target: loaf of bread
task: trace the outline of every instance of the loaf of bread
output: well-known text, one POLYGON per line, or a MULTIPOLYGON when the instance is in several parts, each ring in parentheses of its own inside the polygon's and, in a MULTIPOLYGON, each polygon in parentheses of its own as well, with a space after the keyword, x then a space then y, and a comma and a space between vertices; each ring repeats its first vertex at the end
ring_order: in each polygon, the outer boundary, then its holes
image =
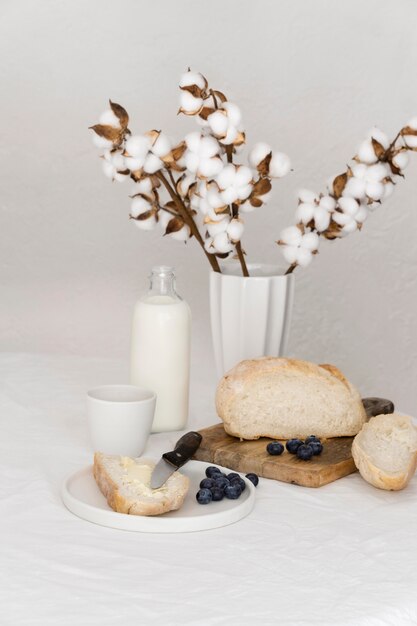
POLYGON ((413 425, 412 418, 394 413, 387 415, 381 415, 371 418, 369 422, 365 424, 354 440, 352 446, 352 454, 356 465, 362 477, 369 483, 378 488, 388 490, 401 490, 406 486, 414 474, 417 466, 417 428, 413 425))
POLYGON ((127 514, 149 516, 159 515, 169 511, 179 509, 183 503, 189 487, 189 478, 177 471, 171 475, 163 486, 158 489, 151 489, 150 484, 150 478, 155 462, 144 459, 132 459, 128 457, 113 455, 108 455, 96 452, 94 456, 94 464, 93 469, 94 477, 101 491, 106 498, 109 505, 114 511, 127 514))
POLYGON ((263 436, 279 439, 302 438, 312 434, 321 437, 351 436, 357 434, 366 420, 366 414, 359 393, 335 366, 327 365, 319 365, 295 359, 265 357, 257 359, 242 361, 225 375, 219 383, 216 396, 216 406, 219 417, 223 420, 225 430, 228 434, 244 439, 254 440, 263 436))

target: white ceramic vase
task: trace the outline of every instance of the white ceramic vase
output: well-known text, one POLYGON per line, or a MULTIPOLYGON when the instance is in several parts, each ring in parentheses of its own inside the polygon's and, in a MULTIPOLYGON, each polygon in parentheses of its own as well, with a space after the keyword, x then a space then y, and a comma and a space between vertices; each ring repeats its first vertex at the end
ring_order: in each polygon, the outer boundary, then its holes
POLYGON ((219 378, 240 361, 244 359, 266 356, 281 356, 285 354, 289 334, 294 292, 294 275, 283 275, 278 266, 258 264, 248 264, 250 277, 242 277, 240 264, 234 262, 222 265, 222 273, 210 272, 210 304, 212 337, 217 371, 219 378))

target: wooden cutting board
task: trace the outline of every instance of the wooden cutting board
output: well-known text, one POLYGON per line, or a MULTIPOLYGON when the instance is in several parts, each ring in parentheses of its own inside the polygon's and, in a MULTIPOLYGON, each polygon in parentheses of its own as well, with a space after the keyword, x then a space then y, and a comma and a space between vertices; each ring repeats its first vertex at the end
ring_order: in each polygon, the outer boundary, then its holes
MULTIPOLYGON (((222 423, 198 431, 203 437, 201 444, 194 457, 198 460, 221 465, 236 471, 246 473, 253 472, 262 477, 283 481, 309 487, 319 487, 357 471, 351 453, 351 448, 353 437, 340 437, 326 440, 322 439, 323 451, 321 455, 315 456, 309 461, 303 461, 286 451, 280 456, 272 456, 267 453, 266 448, 271 439, 264 438, 254 441, 242 441, 225 433, 222 423)), ((368 417, 382 413, 390 413, 394 411, 394 405, 389 401, 377 398, 367 398, 363 400, 368 417)))

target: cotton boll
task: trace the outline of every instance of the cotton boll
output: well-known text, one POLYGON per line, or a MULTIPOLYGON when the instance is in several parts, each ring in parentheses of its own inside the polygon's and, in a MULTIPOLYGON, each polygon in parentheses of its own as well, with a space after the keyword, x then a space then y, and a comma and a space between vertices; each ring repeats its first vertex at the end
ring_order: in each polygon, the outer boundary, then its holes
POLYGON ((130 213, 132 217, 136 218, 140 215, 150 210, 151 209, 151 205, 146 199, 139 196, 139 197, 134 198, 131 205, 131 209, 130 213))
POLYGON ((146 195, 150 195, 152 193, 153 189, 152 182, 150 178, 149 177, 145 177, 135 185, 135 193, 141 193, 146 195))
POLYGON ((235 104, 231 102, 226 102, 222 104, 222 107, 226 112, 231 125, 238 127, 240 124, 242 119, 242 115, 239 107, 235 104))
POLYGON ((229 222, 227 229, 227 233, 230 239, 234 243, 239 242, 243 234, 244 229, 244 225, 242 221, 238 218, 234 218, 229 222))
POLYGON ((267 144, 263 142, 259 142, 253 147, 248 156, 248 160, 251 166, 256 169, 259 164, 264 160, 267 155, 271 153, 271 147, 267 144))
POLYGON ((112 148, 113 144, 112 141, 106 139, 94 133, 92 139, 93 143, 97 148, 104 149, 108 149, 112 148))
POLYGON ((282 247, 282 252, 285 259, 291 265, 297 262, 298 254, 298 248, 292 246, 286 245, 282 247))
MULTIPOLYGON (((249 203, 245 203, 240 205, 240 212, 247 213, 249 213, 255 211, 257 207, 255 207, 249 203)), ((262 196, 261 200, 263 198, 262 196)))
POLYGON ((363 163, 367 164, 371 164, 376 163, 378 159, 375 153, 374 147, 373 146, 371 140, 367 140, 363 141, 360 145, 358 149, 357 156, 359 160, 363 163))
POLYGON ((357 229, 357 223, 356 221, 352 219, 343 226, 342 231, 345 234, 349 234, 355 232, 357 229))
POLYGON ((238 199, 238 190, 234 186, 230 186, 225 189, 221 192, 221 197, 225 205, 231 204, 237 201, 238 199))
POLYGON ((409 161, 409 157, 407 153, 408 152, 400 152, 393 157, 393 164, 398 168, 401 170, 405 169, 407 166, 409 161))
POLYGON ((206 136, 201 138, 201 139, 198 151, 200 157, 204 158, 208 158, 213 157, 219 153, 220 147, 218 141, 214 137, 206 136))
POLYGON ((221 172, 223 168, 223 163, 219 157, 215 157, 213 158, 205 158, 200 161, 198 169, 198 173, 206 178, 213 178, 221 172))
POLYGON ((193 175, 188 175, 190 174, 186 175, 179 181, 177 186, 178 190, 182 197, 185 197, 188 193, 190 187, 195 181, 195 176, 193 175))
POLYGON ((243 165, 236 167, 235 177, 235 181, 236 185, 241 186, 243 186, 249 184, 252 180, 252 174, 251 169, 243 165))
POLYGON ((349 197, 343 197, 339 199, 339 205, 345 215, 354 216, 357 211, 359 206, 357 201, 353 198, 349 197))
POLYGON ((283 177, 287 175, 291 169, 291 163, 289 158, 286 154, 279 152, 274 152, 271 159, 269 166, 269 175, 274 178, 279 178, 283 177))
POLYGON ((298 198, 301 202, 310 203, 312 204, 319 200, 318 196, 312 191, 305 189, 300 189, 297 194, 298 198))
POLYGON ((237 128, 229 124, 226 134, 221 140, 222 144, 227 145, 231 145, 235 141, 238 136, 238 132, 237 128))
POLYGON ((314 223, 315 227, 318 232, 322 232, 326 230, 330 223, 331 216, 329 212, 325 209, 319 206, 315 209, 314 214, 314 223))
POLYGON ((382 199, 384 195, 385 189, 384 184, 381 182, 369 182, 366 186, 366 193, 369 198, 376 201, 382 199))
POLYGON ((230 220, 228 216, 227 216, 222 219, 214 222, 210 221, 205 224, 208 234, 213 237, 222 232, 227 231, 230 220))
POLYGON ((204 89, 206 86, 206 81, 203 75, 200 73, 189 70, 181 75, 179 83, 179 88, 195 85, 201 89, 204 89))
POLYGON ((343 226, 344 226, 349 223, 353 220, 354 221, 351 215, 345 214, 346 213, 335 212, 332 216, 333 221, 337 223, 338 225, 343 226))
POLYGON ((126 154, 132 157, 144 160, 151 146, 149 138, 145 136, 138 135, 136 136, 131 136, 126 142, 125 146, 125 150, 126 154))
POLYGON ((155 155, 150 153, 146 158, 143 167, 145 172, 152 174, 158 171, 162 168, 163 164, 161 160, 156 156, 155 155))
POLYGON ((232 164, 228 164, 223 167, 221 172, 216 176, 216 181, 220 189, 225 189, 233 185, 234 185, 236 173, 236 167, 232 164))
POLYGON ((219 192, 217 187, 212 185, 208 190, 207 192, 206 199, 210 207, 214 209, 219 209, 223 207, 224 203, 219 192))
POLYGON ((312 254, 310 250, 305 248, 299 248, 297 249, 296 260, 297 264, 301 266, 301 267, 305 267, 309 265, 312 259, 312 254))
POLYGON ((112 163, 106 160, 104 160, 102 164, 103 171, 105 176, 111 179, 113 179, 116 172, 116 171, 112 163))
POLYGON ((336 207, 336 200, 331 196, 323 196, 319 201, 319 206, 323 209, 329 212, 333 212, 336 207))
POLYGON ((155 215, 153 215, 148 218, 144 220, 134 220, 134 223, 139 229, 147 231, 153 230, 157 224, 157 221, 155 215))
POLYGON ((349 178, 343 191, 343 196, 351 197, 360 200, 365 198, 366 193, 366 182, 362 179, 357 178, 354 176, 349 178))
POLYGON ((216 222, 221 221, 226 218, 224 217, 229 217, 229 215, 222 212, 217 212, 212 208, 208 206, 206 211, 205 213, 206 217, 211 221, 209 222, 216 222))
POLYGON ((184 155, 184 160, 187 170, 193 174, 197 172, 200 163, 200 159, 198 155, 198 154, 195 153, 191 151, 186 151, 184 155))
POLYGON ((404 135, 403 138, 406 145, 410 148, 417 148, 417 136, 413 135, 404 135))
POLYGON ((355 216, 355 220, 357 223, 361 223, 365 222, 369 214, 369 213, 366 206, 365 205, 361 205, 358 210, 355 216))
POLYGON ((248 185, 244 185, 237 187, 238 199, 241 200, 245 200, 249 197, 253 190, 253 188, 251 184, 246 184, 248 185))
POLYGON ((213 244, 216 250, 220 253, 227 254, 233 250, 233 246, 229 239, 229 238, 226 232, 222 232, 218 234, 213 238, 213 244))
POLYGON ((169 213, 167 211, 161 210, 160 210, 158 214, 159 218, 158 222, 158 226, 165 232, 166 229, 169 223, 173 216, 169 213))
POLYGON ((188 133, 185 137, 185 142, 188 149, 193 152, 197 154, 199 153, 202 136, 200 132, 199 131, 195 131, 195 132, 188 133))
POLYGON ((175 240, 184 242, 188 240, 190 237, 190 229, 188 225, 184 225, 180 230, 173 232, 169 234, 170 237, 175 240))
POLYGON ((383 200, 384 200, 390 197, 394 191, 395 187, 395 185, 391 182, 389 181, 384 184, 384 193, 383 200))
POLYGON ((202 127, 204 129, 208 129, 209 127, 208 121, 200 116, 199 115, 195 117, 195 120, 198 126, 202 127))
POLYGON ((208 237, 205 241, 204 243, 204 247, 207 252, 213 254, 215 251, 213 244, 213 239, 212 237, 208 237))
POLYGON ((121 173, 116 171, 113 178, 116 182, 124 182, 127 180, 128 176, 127 174, 121 173))
POLYGON ((126 169, 125 159, 124 158, 120 152, 114 152, 113 154, 112 152, 110 159, 112 163, 116 170, 120 170, 122 171, 126 169))
MULTIPOLYGON (((390 175, 390 172, 387 165, 383 163, 378 163, 367 168, 366 176, 366 180, 370 182, 380 182, 385 178, 390 175)), ((404 154, 407 156, 405 152, 404 154)))
POLYGON ((180 96, 180 111, 188 115, 194 115, 198 113, 201 109, 203 105, 203 99, 198 97, 193 96, 190 92, 186 91, 181 91, 180 96))
POLYGON ((99 124, 106 126, 110 126, 114 128, 120 128, 120 122, 118 118, 112 110, 113 109, 108 109, 102 113, 99 119, 99 124))
POLYGON ((220 110, 215 111, 215 112, 208 116, 207 121, 210 128, 215 135, 222 137, 226 135, 229 124, 226 114, 220 110))
POLYGON ((291 226, 286 228, 281 232, 280 239, 283 243, 292 246, 299 245, 301 241, 302 237, 302 233, 297 226, 291 226))
POLYGON ((319 236, 314 232, 309 232, 305 234, 302 237, 300 244, 301 248, 306 249, 311 251, 315 251, 318 249, 319 245, 319 236))
POLYGON ((126 168, 133 172, 136 171, 140 170, 143 166, 144 162, 144 159, 140 159, 129 157, 124 157, 125 163, 126 168))
POLYGON ((368 165, 361 163, 356 163, 351 166, 352 175, 357 178, 360 179, 365 179, 367 175, 368 167, 368 165))
POLYGON ((296 212, 296 218, 297 222, 302 222, 300 223, 306 224, 312 220, 315 212, 316 207, 312 204, 306 203, 302 203, 297 206, 296 212))
POLYGON ((270 193, 272 192, 268 192, 262 195, 258 196, 257 196, 260 201, 265 204, 270 200, 272 194, 270 193))
POLYGON ((172 146, 171 142, 168 136, 160 132, 156 139, 151 148, 152 153, 158 157, 162 158, 166 156, 171 150, 172 146))
POLYGON ((374 127, 368 132, 367 139, 374 139, 383 146, 386 150, 389 146, 389 139, 387 135, 380 129, 378 127, 374 127))

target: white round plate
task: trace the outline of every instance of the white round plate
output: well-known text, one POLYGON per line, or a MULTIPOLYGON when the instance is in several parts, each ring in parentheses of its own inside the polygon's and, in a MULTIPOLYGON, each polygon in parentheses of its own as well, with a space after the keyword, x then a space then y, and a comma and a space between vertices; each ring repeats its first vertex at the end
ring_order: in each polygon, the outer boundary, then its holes
MULTIPOLYGON (((198 504, 195 496, 199 488, 199 483, 205 476, 205 471, 211 464, 198 461, 189 461, 180 471, 190 478, 190 487, 182 507, 178 510, 156 516, 142 516, 130 515, 116 512, 111 509, 96 483, 92 471, 92 466, 88 466, 72 475, 64 481, 61 492, 63 502, 70 511, 79 517, 94 523, 112 528, 139 532, 164 533, 191 532, 211 529, 228 525, 238 521, 250 513, 254 505, 255 499, 255 486, 242 475, 246 483, 246 488, 238 500, 225 499, 204 505, 198 504)), ((218 466, 224 472, 229 473, 231 470, 218 466)))

